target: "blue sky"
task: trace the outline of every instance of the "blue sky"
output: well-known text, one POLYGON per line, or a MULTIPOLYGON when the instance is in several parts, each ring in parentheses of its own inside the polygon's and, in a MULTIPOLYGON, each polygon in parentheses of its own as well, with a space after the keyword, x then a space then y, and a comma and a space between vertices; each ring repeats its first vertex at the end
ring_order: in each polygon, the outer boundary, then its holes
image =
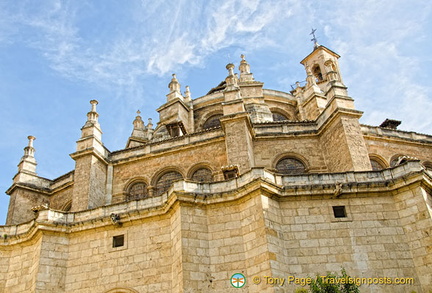
POLYGON ((263 82, 266 88, 288 91, 295 82, 305 80, 305 72, 299 62, 312 51, 313 46, 309 34, 312 27, 317 28, 318 42, 341 55, 340 64, 343 79, 359 110, 365 111, 361 123, 378 125, 387 118, 402 120, 400 129, 432 134, 432 57, 430 53, 432 22, 432 2, 428 0, 397 1, 393 0, 337 0, 331 1, 301 0, 251 0, 163 1, 145 0, 113 1, 109 0, 89 1, 32 1, 0 0, 0 165, 0 224, 5 222, 9 197, 3 193, 11 184, 29 135, 37 136, 35 144, 38 166, 37 171, 40 176, 53 179, 73 169, 74 161, 68 156, 75 151, 75 143, 85 122, 91 99, 97 99, 104 144, 112 151, 124 148, 132 129, 132 122, 139 108, 144 119, 153 118, 154 124, 159 120, 156 108, 165 103, 172 72, 176 74, 183 88, 189 84, 193 99, 203 95, 227 76, 225 65, 230 62, 239 63, 241 53, 245 54, 256 79, 263 82))

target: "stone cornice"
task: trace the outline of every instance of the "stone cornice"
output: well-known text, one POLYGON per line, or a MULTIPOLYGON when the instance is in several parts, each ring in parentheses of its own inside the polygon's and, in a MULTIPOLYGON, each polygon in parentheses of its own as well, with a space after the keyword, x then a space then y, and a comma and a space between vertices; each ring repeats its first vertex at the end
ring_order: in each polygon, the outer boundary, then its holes
POLYGON ((376 126, 362 125, 361 126, 363 134, 366 138, 371 139, 381 139, 398 141, 406 143, 425 144, 432 144, 432 135, 423 134, 414 132, 399 130, 384 128, 376 126))
POLYGON ((343 115, 344 116, 348 116, 353 118, 358 119, 362 116, 363 112, 357 110, 345 108, 338 107, 338 108, 330 113, 326 113, 326 111, 325 111, 320 115, 316 121, 318 126, 318 130, 320 134, 337 118, 343 115))
POLYGON ((109 162, 107 158, 109 154, 110 153, 102 154, 94 147, 90 147, 83 150, 78 151, 74 153, 70 154, 70 157, 75 160, 81 157, 89 155, 93 155, 99 159, 101 161, 107 165, 109 164, 109 162))
POLYGON ((44 195, 50 195, 51 191, 49 188, 45 188, 31 183, 17 182, 19 183, 14 183, 6 192, 6 194, 10 195, 18 188, 43 194, 44 195))
POLYGON ((251 119, 248 113, 246 112, 238 112, 240 113, 235 113, 222 116, 220 119, 221 125, 225 132, 225 124, 229 122, 236 121, 242 121, 240 120, 246 121, 246 124, 249 131, 252 137, 255 137, 255 131, 251 121, 251 119))
POLYGON ((142 146, 117 151, 112 153, 109 160, 114 164, 119 164, 126 163, 143 158, 148 155, 157 156, 163 153, 165 154, 169 152, 179 152, 189 148, 210 143, 225 139, 221 127, 203 131, 199 133, 195 133, 157 142, 148 143, 142 146))
POLYGON ((71 187, 74 183, 73 181, 68 181, 59 186, 52 188, 46 188, 39 186, 35 184, 28 183, 24 183, 18 182, 20 183, 14 183, 6 192, 6 194, 10 195, 17 189, 22 189, 34 192, 48 196, 50 196, 58 192, 67 188, 71 187))
POLYGON ((179 98, 177 98, 164 104, 157 109, 155 110, 159 112, 177 103, 178 103, 184 107, 186 109, 184 110, 190 111, 190 109, 186 104, 186 103, 179 98))
POLYGON ((337 58, 340 58, 340 55, 339 55, 333 51, 322 45, 321 45, 316 48, 301 61, 300 63, 304 65, 304 64, 307 60, 313 54, 317 51, 319 50, 323 50, 337 58))
POLYGON ((1 247, 31 240, 38 230, 62 233, 71 233, 113 225, 110 218, 111 213, 119 214, 121 223, 126 224, 133 221, 151 217, 165 215, 179 204, 208 205, 222 203, 239 200, 252 194, 268 196, 282 201, 287 200, 300 196, 309 197, 318 196, 332 198, 344 198, 354 196, 368 196, 372 193, 376 196, 380 194, 391 194, 398 189, 419 184, 428 189, 432 188, 432 174, 424 170, 418 161, 411 161, 397 167, 380 171, 310 174, 284 176, 273 173, 261 168, 255 168, 239 177, 228 181, 209 183, 197 183, 183 180, 175 182, 169 190, 161 196, 135 201, 119 203, 90 210, 72 213, 49 210, 41 210, 35 220, 15 226, 0 226, 0 235, 7 235, 6 239, 0 242, 1 247))

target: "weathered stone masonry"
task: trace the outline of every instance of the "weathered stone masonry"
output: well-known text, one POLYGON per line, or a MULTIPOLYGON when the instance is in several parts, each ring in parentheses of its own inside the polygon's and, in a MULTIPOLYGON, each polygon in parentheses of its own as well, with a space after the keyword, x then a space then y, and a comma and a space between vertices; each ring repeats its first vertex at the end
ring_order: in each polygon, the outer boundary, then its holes
POLYGON ((192 100, 189 86, 183 95, 176 75, 172 76, 166 103, 157 109, 160 118, 155 127, 150 119, 146 125, 138 112, 133 123, 133 130, 124 149, 112 152, 103 145, 101 127, 98 122, 97 101, 93 100, 72 158, 76 164, 74 170, 54 180, 38 177, 36 170, 34 139, 31 135, 12 185, 8 190, 10 202, 6 226, 0 226, 0 292, 104 292, 293 292, 300 285, 273 286, 264 282, 253 284, 252 277, 306 277, 329 271, 338 272, 342 266, 354 277, 412 278, 415 284, 399 285, 361 285, 361 292, 429 292, 432 288, 432 136, 398 130, 393 123, 378 127, 359 124, 362 111, 356 110, 339 71, 338 54, 318 44, 301 63, 305 68, 307 82, 288 93, 263 88, 264 84, 254 79, 247 61, 242 57, 237 75, 233 64, 227 64, 227 78, 203 96, 192 100), (242 289, 233 288, 228 280, 235 273, 243 273, 248 281, 242 289))

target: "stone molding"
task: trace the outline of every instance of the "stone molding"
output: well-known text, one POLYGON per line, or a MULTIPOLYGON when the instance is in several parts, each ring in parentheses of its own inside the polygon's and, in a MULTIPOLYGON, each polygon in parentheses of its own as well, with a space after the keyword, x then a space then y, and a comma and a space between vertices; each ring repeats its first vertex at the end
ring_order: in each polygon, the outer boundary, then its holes
POLYGON ((432 174, 426 171, 418 161, 411 161, 396 167, 378 171, 292 175, 288 176, 278 175, 263 168, 253 168, 248 172, 234 179, 226 181, 209 183, 197 183, 186 180, 177 181, 167 192, 157 197, 152 197, 136 201, 124 202, 79 212, 62 212, 49 209, 39 211, 36 219, 23 224, 8 226, 0 226, 0 234, 4 239, 0 242, 0 246, 11 245, 31 240, 36 233, 41 230, 65 233, 72 233, 112 225, 110 215, 114 213, 120 215, 123 223, 166 214, 178 201, 194 205, 208 205, 238 200, 254 192, 259 191, 268 197, 286 200, 300 196, 309 197, 315 196, 338 197, 358 196, 362 194, 379 193, 387 193, 415 184, 421 184, 432 190, 432 174), (6 239, 2 235, 7 235, 6 239), (335 190, 339 191, 336 195, 335 190))

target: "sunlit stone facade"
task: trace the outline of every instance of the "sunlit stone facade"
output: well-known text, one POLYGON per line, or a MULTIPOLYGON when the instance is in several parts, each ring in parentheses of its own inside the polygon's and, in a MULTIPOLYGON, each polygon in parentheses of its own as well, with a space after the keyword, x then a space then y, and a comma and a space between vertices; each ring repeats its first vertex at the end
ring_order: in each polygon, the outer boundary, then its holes
POLYGON ((432 181, 432 136, 397 130, 398 121, 390 120, 378 127, 359 124, 362 111, 356 110, 341 77, 337 53, 318 45, 301 63, 305 68, 306 82, 297 84, 290 93, 263 88, 263 83, 255 80, 248 63, 242 55, 237 75, 233 64, 227 64, 228 77, 204 96, 193 99, 189 87, 183 94, 177 77, 173 74, 165 104, 158 108, 160 120, 155 126, 150 119, 146 124, 138 113, 133 123, 133 130, 124 150, 110 151, 103 145, 101 127, 98 122, 97 101, 93 100, 74 153, 75 170, 53 180, 37 177, 34 138, 30 138, 9 191, 10 203, 6 226, 0 226, 0 292, 292 292, 302 286, 288 282, 288 276, 303 278, 332 271, 338 273, 343 266, 351 276, 363 278, 413 278, 413 285, 361 285, 361 292, 429 292, 432 288, 432 181), (230 278, 235 272, 246 276, 246 284, 240 290, 231 285, 230 278), (286 278, 284 285, 268 284, 266 277, 286 278), (252 282, 255 276, 262 278, 259 284, 252 282))

